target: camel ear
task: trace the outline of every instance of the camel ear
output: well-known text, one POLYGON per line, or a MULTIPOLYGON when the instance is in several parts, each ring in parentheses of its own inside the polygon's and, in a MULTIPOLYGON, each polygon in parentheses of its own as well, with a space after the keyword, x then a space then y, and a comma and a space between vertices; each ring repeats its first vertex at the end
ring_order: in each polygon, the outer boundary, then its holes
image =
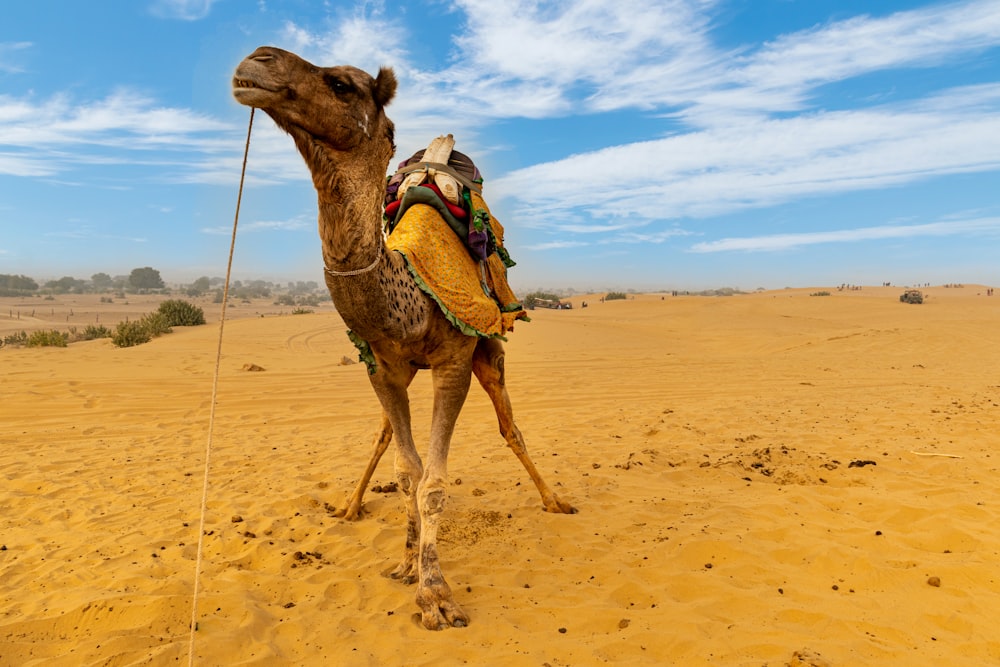
POLYGON ((375 81, 373 88, 373 97, 375 102, 380 106, 385 106, 391 101, 395 94, 397 86, 397 80, 393 70, 388 67, 381 67, 375 81))

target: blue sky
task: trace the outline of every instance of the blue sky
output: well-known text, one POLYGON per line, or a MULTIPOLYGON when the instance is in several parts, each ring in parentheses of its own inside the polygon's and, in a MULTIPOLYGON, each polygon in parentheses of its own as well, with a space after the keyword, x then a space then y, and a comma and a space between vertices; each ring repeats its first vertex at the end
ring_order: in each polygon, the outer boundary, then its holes
MULTIPOLYGON (((237 63, 260 44, 279 45, 321 65, 352 64, 373 72, 382 64, 394 67, 401 85, 388 111, 397 128, 398 161, 449 131, 482 168, 488 202, 506 228, 515 288, 668 289, 964 282, 1000 284, 1000 1, 671 0, 324 2, 309 0, 168 0, 102 1, 34 0, 6 4, 0 30, 0 273, 21 273, 40 279, 128 273, 135 267, 154 266, 168 283, 224 274, 249 111, 230 97, 230 78, 237 63)), ((290 140, 262 113, 255 119, 233 277, 321 281, 315 198, 307 173, 290 140)))

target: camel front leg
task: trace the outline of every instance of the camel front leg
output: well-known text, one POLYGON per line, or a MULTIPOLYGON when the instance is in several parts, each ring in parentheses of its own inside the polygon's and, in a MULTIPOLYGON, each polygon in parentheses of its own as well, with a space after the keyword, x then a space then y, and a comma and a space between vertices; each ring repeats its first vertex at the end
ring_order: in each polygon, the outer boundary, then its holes
POLYGON ((399 369, 379 357, 378 362, 379 370, 370 378, 396 441, 395 470, 398 485, 403 494, 407 518, 406 540, 403 557, 400 564, 387 575, 408 584, 417 581, 417 552, 420 534, 420 518, 417 502, 418 485, 423 475, 423 466, 413 440, 407 388, 417 371, 408 365, 399 369))
POLYGON ((491 399, 498 419, 500 432, 531 478, 540 494, 544 508, 548 512, 573 514, 578 511, 568 502, 563 500, 551 490, 539 473, 528 453, 523 437, 514 421, 511 403, 505 384, 504 351, 501 341, 493 339, 483 339, 478 342, 473 359, 473 371, 481 385, 491 399))
POLYGON ((434 403, 430 446, 427 457, 427 462, 417 495, 420 518, 420 537, 418 557, 419 578, 416 599, 422 615, 422 623, 426 629, 436 630, 451 626, 462 627, 468 625, 469 617, 455 601, 452 592, 441 571, 436 541, 440 516, 444 508, 446 496, 447 458, 456 421, 466 398, 471 380, 471 367, 467 356, 460 361, 433 370, 434 390, 434 403))
POLYGON ((372 453, 367 465, 348 502, 346 508, 333 512, 334 516, 348 520, 356 520, 360 518, 364 494, 378 464, 388 447, 392 438, 393 430, 387 414, 383 410, 381 425, 373 444, 372 453))

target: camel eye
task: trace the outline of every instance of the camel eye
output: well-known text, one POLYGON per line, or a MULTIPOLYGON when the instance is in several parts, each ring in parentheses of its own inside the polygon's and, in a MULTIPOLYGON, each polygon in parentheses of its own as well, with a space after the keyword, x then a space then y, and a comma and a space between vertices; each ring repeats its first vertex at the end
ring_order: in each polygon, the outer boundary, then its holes
POLYGON ((352 90, 352 86, 348 83, 334 76, 328 74, 324 76, 325 82, 329 89, 338 95, 346 93, 352 90))

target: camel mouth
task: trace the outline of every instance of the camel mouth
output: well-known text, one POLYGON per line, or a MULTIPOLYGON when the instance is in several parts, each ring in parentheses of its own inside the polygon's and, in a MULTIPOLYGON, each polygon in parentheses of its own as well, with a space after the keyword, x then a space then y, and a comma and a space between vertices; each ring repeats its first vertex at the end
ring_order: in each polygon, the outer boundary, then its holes
POLYGON ((232 83, 234 92, 238 92, 242 90, 259 90, 269 92, 273 92, 275 91, 259 84, 252 80, 238 77, 234 77, 232 83))
POLYGON ((278 90, 262 85, 254 79, 243 76, 234 76, 232 82, 232 93, 236 101, 244 105, 259 107, 266 106, 274 97, 278 90))

